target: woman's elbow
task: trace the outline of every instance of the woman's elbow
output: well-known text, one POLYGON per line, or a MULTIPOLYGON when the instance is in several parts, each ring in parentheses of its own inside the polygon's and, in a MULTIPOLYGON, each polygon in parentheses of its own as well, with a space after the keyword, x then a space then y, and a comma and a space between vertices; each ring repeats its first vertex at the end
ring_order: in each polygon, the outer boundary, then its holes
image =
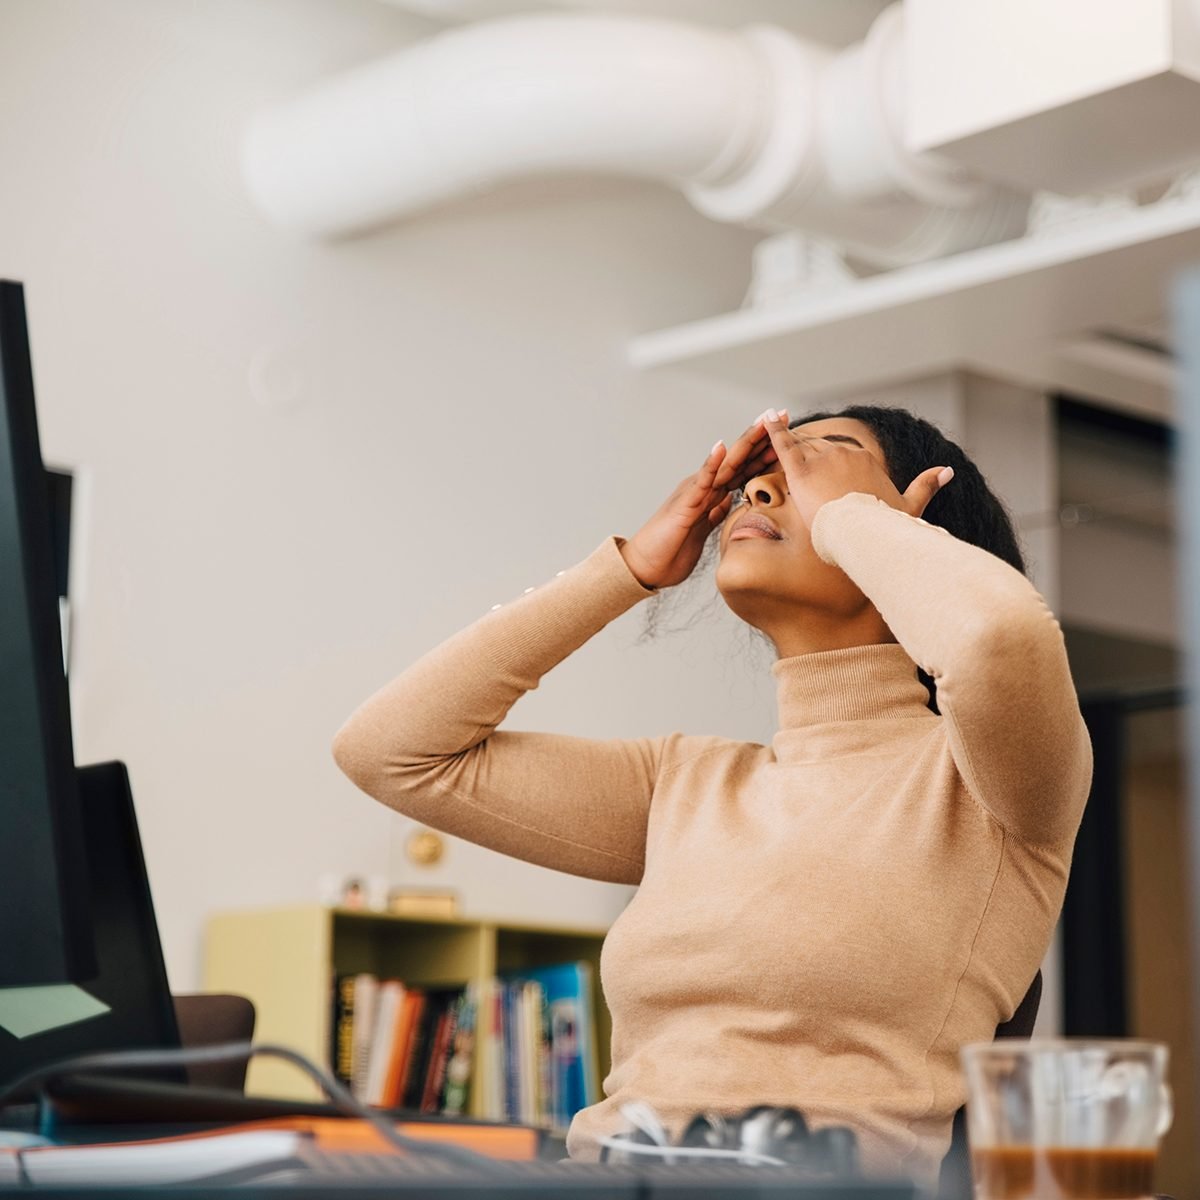
POLYGON ((357 721, 352 717, 335 734, 332 744, 333 757, 339 768, 355 785, 368 794, 378 797, 382 774, 382 762, 377 748, 370 737, 366 735, 357 721))
POLYGON ((447 763, 442 756, 407 755, 381 740, 376 731, 355 715, 337 732, 332 743, 333 757, 341 771, 363 792, 394 810, 418 820, 427 821, 431 817, 430 799, 436 791, 436 779, 447 763))
POLYGON ((1009 661, 1040 660, 1063 657, 1065 653, 1065 643, 1059 622, 1043 598, 1030 588, 1005 599, 1005 604, 994 600, 991 604, 978 606, 963 624, 963 639, 973 653, 981 659, 1009 661))

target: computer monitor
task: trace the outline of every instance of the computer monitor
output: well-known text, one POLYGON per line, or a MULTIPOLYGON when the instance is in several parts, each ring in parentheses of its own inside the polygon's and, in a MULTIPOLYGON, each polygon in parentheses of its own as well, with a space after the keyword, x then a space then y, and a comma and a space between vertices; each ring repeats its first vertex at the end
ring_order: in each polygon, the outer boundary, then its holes
MULTIPOLYGON (((0 993, 0 1090, 33 1069, 87 1053, 112 1050, 178 1048, 180 1041, 149 887, 127 772, 120 761, 79 767, 76 772, 87 855, 88 907, 97 955, 97 972, 73 989, 17 989, 6 1007, 0 993)), ((187 1075, 178 1068, 138 1071, 135 1078, 184 1083, 187 1075)))
POLYGON ((40 452, 23 290, 20 284, 0 280, 0 948, 0 989, 79 982, 96 974, 96 958, 87 908, 88 888, 63 656, 47 479, 40 452))

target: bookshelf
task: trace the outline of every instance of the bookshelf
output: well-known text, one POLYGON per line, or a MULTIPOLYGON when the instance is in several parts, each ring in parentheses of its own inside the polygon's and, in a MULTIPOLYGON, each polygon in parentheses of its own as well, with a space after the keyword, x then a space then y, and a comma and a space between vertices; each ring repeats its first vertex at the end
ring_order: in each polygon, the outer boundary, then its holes
MULTIPOLYGON (((216 913, 206 924, 202 985, 206 991, 232 992, 248 997, 257 1008, 256 1040, 283 1043, 328 1067, 330 1054, 333 976, 369 971, 381 978, 394 977, 414 986, 479 983, 499 972, 580 960, 592 963, 599 1081, 610 1069, 611 1020, 599 988, 599 958, 606 929, 498 922, 457 917, 416 917, 313 905, 216 913)), ((247 1093, 302 1099, 319 1099, 318 1089, 296 1068, 282 1062, 252 1059, 247 1078, 247 1093)), ((478 1089, 471 1091, 470 1113, 480 1115, 478 1089)))

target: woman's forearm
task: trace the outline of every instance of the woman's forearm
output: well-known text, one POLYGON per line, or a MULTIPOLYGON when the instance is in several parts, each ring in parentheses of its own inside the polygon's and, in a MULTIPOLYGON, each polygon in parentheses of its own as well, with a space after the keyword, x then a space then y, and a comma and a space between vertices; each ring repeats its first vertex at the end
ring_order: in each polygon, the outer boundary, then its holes
POLYGON ((1043 598, 1022 574, 995 556, 866 494, 852 493, 822 505, 811 524, 814 549, 825 560, 841 568, 875 605, 895 638, 937 684, 939 708, 950 723, 950 737, 960 769, 975 794, 1003 823, 1030 840, 1051 841, 1076 826, 1091 771, 1090 745, 1080 715, 1061 628, 1043 598))
POLYGON ((649 592, 632 575, 620 553, 621 538, 609 538, 582 562, 484 616, 419 659, 360 706, 334 737, 334 755, 340 767, 360 788, 381 801, 426 823, 501 851, 577 873, 628 878, 640 865, 642 839, 628 836, 639 822, 613 814, 606 831, 605 807, 624 804, 645 815, 656 772, 651 742, 600 742, 542 734, 496 734, 496 728, 522 694, 537 687, 543 675, 649 592))

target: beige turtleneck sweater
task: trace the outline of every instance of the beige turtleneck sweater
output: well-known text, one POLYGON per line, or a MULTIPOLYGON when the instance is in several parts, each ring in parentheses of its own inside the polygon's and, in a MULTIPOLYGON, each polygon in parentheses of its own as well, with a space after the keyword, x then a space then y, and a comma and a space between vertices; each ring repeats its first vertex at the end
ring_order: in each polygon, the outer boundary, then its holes
POLYGON ((771 667, 778 691, 778 729, 768 745, 703 735, 597 740, 545 733, 496 731, 513 704, 559 662, 650 592, 630 573, 614 535, 574 567, 482 617, 429 652, 361 706, 336 736, 336 761, 364 791, 421 822, 532 863, 640 888, 605 939, 600 976, 613 1021, 612 1064, 601 1102, 577 1114, 567 1140, 572 1157, 597 1158, 597 1136, 629 1128, 617 1105, 634 1097, 651 1103, 676 1135, 693 1113, 771 1103, 799 1106, 813 1125, 848 1124, 856 1130, 867 1169, 934 1183, 964 1091, 957 1051, 966 1042, 989 1039, 1022 999, 1049 945, 1091 776, 1091 750, 1072 684, 1059 625, 1029 581, 999 559, 867 495, 854 493, 823 505, 812 523, 813 544, 823 559, 842 568, 877 607, 898 642, 782 658, 771 667), (941 717, 929 711, 917 664, 936 678, 941 717))

